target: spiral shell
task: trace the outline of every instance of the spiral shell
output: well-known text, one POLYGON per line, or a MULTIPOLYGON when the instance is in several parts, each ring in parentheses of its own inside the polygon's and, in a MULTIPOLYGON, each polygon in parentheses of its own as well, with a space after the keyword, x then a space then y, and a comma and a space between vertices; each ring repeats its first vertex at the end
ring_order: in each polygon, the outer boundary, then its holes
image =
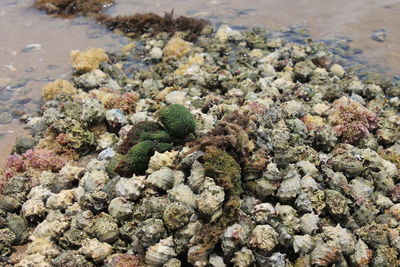
POLYGON ((147 174, 151 174, 157 171, 163 167, 167 167, 171 168, 172 167, 177 156, 179 152, 177 151, 169 151, 163 153, 155 152, 155 154, 151 157, 149 162, 149 166, 146 172, 147 174))
POLYGON ((176 254, 174 248, 174 244, 172 236, 170 236, 166 238, 161 240, 156 244, 148 248, 145 255, 145 263, 151 266, 161 266, 165 263, 170 259, 176 256, 176 254))
POLYGON ((271 226, 267 225, 257 225, 254 229, 251 235, 250 243, 251 247, 252 247, 261 251, 265 253, 267 253, 273 250, 278 243, 278 234, 271 226))
POLYGON ((91 235, 94 235, 100 242, 104 242, 111 243, 115 241, 118 238, 119 232, 118 226, 115 220, 109 215, 105 213, 100 213, 100 214, 93 218, 91 224, 90 224, 83 230, 86 232, 91 235))
POLYGON ((270 219, 277 216, 277 213, 275 209, 272 204, 268 203, 260 203, 262 204, 255 205, 251 212, 252 217, 256 222, 260 224, 264 224, 268 223, 269 219, 270 219))
POLYGON ((118 182, 115 184, 115 188, 114 188, 116 196, 118 197, 122 197, 126 198, 130 200, 135 200, 139 198, 145 186, 144 179, 144 177, 138 176, 134 176, 131 178, 120 178, 118 182))
POLYGON ((113 199, 112 199, 108 207, 108 211, 111 216, 121 222, 128 220, 131 217, 132 213, 133 203, 122 197, 118 197, 113 199))
POLYGON ((353 254, 355 247, 355 241, 353 236, 348 230, 343 228, 338 224, 336 227, 329 226, 323 228, 323 233, 326 238, 332 240, 335 245, 339 248, 344 255, 349 255, 353 254))
POLYGON ((307 234, 303 236, 298 235, 294 235, 293 240, 293 248, 295 252, 296 253, 300 251, 300 252, 305 254, 308 253, 314 249, 315 245, 315 241, 312 237, 307 234))
POLYGON ((147 177, 146 182, 147 183, 155 187, 156 188, 166 191, 166 190, 171 189, 174 183, 174 173, 170 168, 166 167, 162 167, 162 168, 154 172, 147 177))
POLYGON ((213 215, 218 210, 221 208, 225 197, 224 189, 222 187, 215 185, 213 179, 207 177, 204 184, 204 189, 203 191, 197 200, 197 203, 198 209, 201 213, 206 215, 209 216, 213 215))
POLYGON ((300 229, 303 234, 308 234, 312 235, 318 228, 319 219, 318 215, 317 215, 313 213, 306 213, 308 214, 304 214, 300 219, 300 229))
POLYGON ((165 238, 167 234, 163 221, 159 219, 155 219, 151 218, 146 220, 141 223, 136 233, 137 238, 139 238, 141 245, 145 248, 146 248, 160 241, 160 239, 165 238))
POLYGON ((171 201, 180 202, 181 202, 191 207, 191 208, 195 208, 196 206, 196 201, 198 197, 198 195, 194 194, 190 187, 187 185, 183 184, 179 184, 174 186, 171 190, 168 190, 168 197, 169 197, 171 201))
POLYGON ((109 180, 109 178, 105 171, 99 170, 94 170, 90 172, 86 172, 85 174, 80 181, 80 185, 84 187, 86 192, 92 192, 96 191, 101 190, 104 186, 109 180))
POLYGON ((205 171, 204 167, 201 163, 196 160, 192 165, 191 174, 188 178, 188 184, 192 190, 196 193, 200 193, 203 188, 205 177, 205 171))
POLYGON ((300 193, 301 187, 300 181, 301 181, 299 176, 295 176, 295 177, 287 179, 283 181, 282 182, 277 192, 277 196, 283 201, 287 201, 293 198, 294 198, 300 193))
POLYGON ((245 247, 244 247, 239 251, 235 252, 231 261, 234 265, 232 266, 237 267, 250 267, 255 262, 255 258, 253 253, 252 250, 249 249, 245 247))
POLYGON ((250 228, 245 225, 240 225, 242 224, 235 223, 227 228, 224 233, 222 237, 222 242, 221 246, 224 253, 225 257, 231 257, 237 248, 241 247, 246 243, 250 233, 250 228))
POLYGON ((339 260, 341 256, 340 251, 338 248, 332 246, 325 243, 317 243, 315 248, 314 249, 311 253, 311 264, 314 264, 320 266, 329 266, 339 260))
POLYGON ((87 239, 82 242, 82 246, 79 250, 78 252, 84 255, 88 258, 91 258, 95 263, 99 263, 110 255, 111 255, 113 249, 111 245, 107 243, 103 242, 101 242, 95 238, 91 239, 87 239))

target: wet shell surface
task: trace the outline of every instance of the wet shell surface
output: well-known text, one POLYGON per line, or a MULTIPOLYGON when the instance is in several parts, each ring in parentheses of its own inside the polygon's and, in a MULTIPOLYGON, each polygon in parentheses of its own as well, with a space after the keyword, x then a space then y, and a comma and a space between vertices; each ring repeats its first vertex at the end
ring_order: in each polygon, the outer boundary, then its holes
POLYGON ((174 162, 179 152, 175 151, 160 153, 156 151, 154 155, 150 158, 149 165, 148 169, 147 169, 146 173, 151 174, 157 171, 163 167, 169 167, 169 168, 173 167, 174 162))
POLYGON ((146 252, 145 257, 146 264, 150 266, 161 266, 165 263, 170 259, 176 256, 176 254, 174 248, 174 244, 172 236, 166 238, 161 240, 156 244, 152 246, 149 247, 146 252))

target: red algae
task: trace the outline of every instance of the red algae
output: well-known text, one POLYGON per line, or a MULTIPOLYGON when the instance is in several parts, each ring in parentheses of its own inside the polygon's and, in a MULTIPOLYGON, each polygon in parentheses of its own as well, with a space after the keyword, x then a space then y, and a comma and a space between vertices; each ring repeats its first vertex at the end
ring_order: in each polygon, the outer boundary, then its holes
POLYGON ((378 123, 378 116, 373 112, 364 107, 359 103, 347 97, 342 97, 334 102, 332 111, 330 115, 329 120, 332 125, 336 135, 340 137, 343 142, 353 144, 364 138, 368 136, 371 130, 375 129, 378 123))

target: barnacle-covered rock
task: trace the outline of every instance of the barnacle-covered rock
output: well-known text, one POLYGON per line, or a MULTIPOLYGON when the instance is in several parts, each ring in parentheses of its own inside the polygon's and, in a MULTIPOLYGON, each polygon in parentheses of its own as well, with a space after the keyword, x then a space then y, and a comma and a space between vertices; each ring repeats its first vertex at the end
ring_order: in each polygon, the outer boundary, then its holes
POLYGON ((372 247, 376 249, 380 246, 388 246, 389 244, 388 233, 388 226, 385 224, 370 224, 356 230, 355 233, 365 242, 372 247))
POLYGON ((245 247, 243 247, 240 251, 236 251, 233 256, 231 260, 231 263, 235 264, 232 266, 237 267, 247 267, 252 266, 253 263, 254 265, 255 259, 254 255, 252 251, 252 250, 249 249, 245 247))
POLYGON ((160 240, 157 244, 149 247, 146 252, 145 258, 146 264, 150 265, 151 266, 161 266, 165 263, 170 259, 176 256, 176 253, 174 249, 174 244, 173 239, 170 235, 170 237, 160 240))
POLYGON ((50 195, 46 202, 46 208, 52 209, 54 210, 58 209, 63 210, 67 208, 68 206, 72 205, 75 199, 74 198, 74 190, 63 190, 59 193, 50 195))
POLYGON ((193 214, 193 210, 184 204, 179 202, 175 202, 170 204, 166 207, 166 208, 163 215, 163 220, 169 231, 173 231, 185 225, 185 224, 189 222, 189 217, 193 214))
POLYGON ((93 266, 93 264, 87 261, 84 256, 73 250, 66 250, 58 255, 57 257, 51 260, 51 264, 54 266, 63 266, 68 267, 81 266, 88 267, 93 266))
POLYGON ((69 230, 64 233, 62 237, 58 240, 59 245, 65 249, 68 249, 79 248, 84 240, 89 238, 89 236, 83 231, 76 228, 70 228, 69 230))
POLYGON ((118 226, 115 219, 113 218, 109 215, 105 213, 100 213, 99 215, 94 217, 89 225, 85 227, 84 231, 91 235, 95 236, 100 242, 104 242, 111 243, 117 240, 118 239, 119 231, 118 226))
POLYGON ((387 246, 380 246, 377 250, 377 252, 372 262, 372 266, 376 267, 381 266, 387 267, 392 266, 399 266, 400 262, 398 259, 398 253, 395 248, 387 246))
POLYGON ((325 190, 325 199, 329 212, 330 212, 335 216, 346 216, 349 212, 349 208, 347 202, 347 200, 343 195, 336 191, 332 190, 325 190))

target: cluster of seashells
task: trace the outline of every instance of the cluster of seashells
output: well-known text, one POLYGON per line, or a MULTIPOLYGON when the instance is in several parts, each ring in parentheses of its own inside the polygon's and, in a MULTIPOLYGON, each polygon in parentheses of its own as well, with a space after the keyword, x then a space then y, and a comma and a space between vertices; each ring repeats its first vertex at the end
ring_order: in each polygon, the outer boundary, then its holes
MULTIPOLYGON (((47 100, 39 115, 26 118, 36 141, 35 148, 51 150, 66 162, 59 170, 29 171, 10 162, 6 168, 13 168, 13 174, 3 185, 0 203, 0 256, 10 256, 10 266, 158 266, 169 267, 190 266, 239 267, 262 266, 400 266, 400 141, 400 87, 379 77, 363 81, 350 71, 333 62, 333 55, 322 45, 305 39, 293 44, 261 30, 236 31, 225 24, 215 31, 209 26, 194 44, 185 40, 185 33, 178 32, 171 38, 166 34, 144 35, 118 53, 108 54, 101 50, 92 50, 86 54, 74 51, 75 74, 71 81, 57 81, 45 87, 44 95, 47 100), (169 133, 137 132, 144 123, 160 123, 160 111, 172 105, 186 106, 196 123, 195 132, 179 134, 184 128, 171 129, 163 124, 169 133), (140 164, 146 165, 145 171, 131 169, 121 174, 112 163, 123 158, 122 167, 139 162, 129 160, 137 140, 153 138, 169 144, 170 148, 139 154, 140 164), (26 256, 13 259, 13 246, 27 244, 26 256)), ((16 144, 21 154, 31 148, 16 144)))

